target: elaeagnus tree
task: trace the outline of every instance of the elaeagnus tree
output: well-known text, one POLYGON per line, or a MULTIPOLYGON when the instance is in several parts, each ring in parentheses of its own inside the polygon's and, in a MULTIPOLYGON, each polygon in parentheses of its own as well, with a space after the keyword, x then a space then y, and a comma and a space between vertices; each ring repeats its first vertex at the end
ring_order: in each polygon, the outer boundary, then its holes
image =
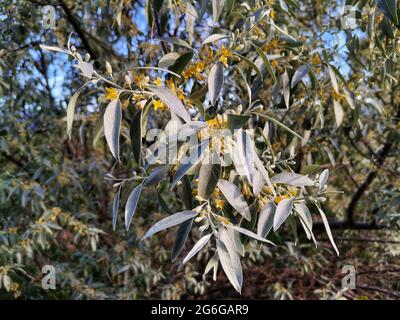
POLYGON ((82 134, 82 122, 91 128, 95 150, 103 141, 108 150, 104 157, 113 161, 104 173, 106 181, 113 185, 110 221, 115 232, 123 228, 137 236, 151 250, 152 236, 164 237, 170 227, 177 227, 171 248, 171 261, 196 264, 196 257, 207 257, 204 274, 212 273, 215 281, 220 267, 236 291, 241 292, 243 283, 242 259, 246 256, 250 242, 256 241, 271 250, 280 245, 282 237, 291 238, 297 245, 304 237, 319 247, 314 230, 324 230, 336 255, 340 254, 330 229, 381 229, 390 226, 398 227, 398 183, 392 179, 399 174, 398 153, 400 105, 399 80, 400 31, 399 6, 396 0, 332 1, 302 1, 288 0, 270 1, 164 0, 129 1, 112 1, 95 14, 106 14, 108 23, 100 20, 98 30, 109 30, 103 38, 92 35, 71 11, 72 3, 60 1, 59 5, 73 26, 74 31, 61 42, 41 42, 39 49, 68 60, 80 85, 70 98, 66 108, 66 131, 69 138, 82 134), (154 212, 137 212, 138 205, 147 199, 156 199, 163 216, 144 233, 134 229, 139 215, 145 214, 146 221, 154 221, 154 212), (335 179, 334 187, 328 187, 329 176, 333 177, 331 168, 343 170, 335 179), (375 190, 367 201, 364 196, 371 189, 375 190), (170 202, 172 193, 177 196, 178 202, 170 202), (327 215, 337 217, 329 223, 327 215))

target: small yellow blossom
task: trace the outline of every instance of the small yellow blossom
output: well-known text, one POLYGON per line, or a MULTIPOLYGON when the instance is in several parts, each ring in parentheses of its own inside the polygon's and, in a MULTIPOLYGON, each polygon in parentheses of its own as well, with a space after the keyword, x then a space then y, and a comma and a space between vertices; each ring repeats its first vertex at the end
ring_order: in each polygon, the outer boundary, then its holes
POLYGON ((106 99, 110 100, 114 100, 118 98, 118 91, 114 88, 112 88, 106 87, 106 91, 107 93, 105 97, 106 99))
POLYGON ((217 209, 221 209, 222 210, 224 206, 225 202, 224 200, 220 199, 219 199, 215 201, 215 204, 217 209))
POLYGON ((162 79, 159 77, 157 77, 157 79, 153 81, 154 84, 158 86, 161 86, 162 84, 162 79))
POLYGON ((285 199, 289 199, 290 197, 290 195, 285 195, 281 196, 277 196, 274 200, 275 203, 277 204, 283 200, 285 199))
POLYGON ((298 194, 298 189, 295 187, 288 187, 288 190, 289 194, 293 196, 294 197, 296 197, 298 194))
POLYGON ((271 10, 269 14, 269 16, 273 19, 277 18, 276 17, 276 12, 273 10, 271 10))
POLYGON ((312 63, 315 65, 317 65, 321 63, 321 60, 318 54, 315 54, 312 58, 312 63))
POLYGON ((137 101, 143 100, 144 98, 145 97, 141 94, 133 94, 132 96, 132 100, 137 101))
POLYGON ((155 110, 156 110, 160 109, 161 111, 165 109, 166 107, 164 103, 160 100, 153 100, 154 111, 155 110))
POLYGON ((142 89, 148 85, 150 78, 147 76, 142 75, 144 74, 140 74, 133 77, 133 80, 137 87, 140 87, 138 88, 142 89))
POLYGON ((167 80, 166 79, 166 83, 169 88, 174 92, 176 91, 176 87, 174 82, 172 78, 171 78, 167 80))
POLYGON ((224 46, 223 45, 219 51, 219 56, 220 54, 219 60, 225 67, 226 69, 228 66, 228 59, 233 57, 233 55, 231 51, 224 46))

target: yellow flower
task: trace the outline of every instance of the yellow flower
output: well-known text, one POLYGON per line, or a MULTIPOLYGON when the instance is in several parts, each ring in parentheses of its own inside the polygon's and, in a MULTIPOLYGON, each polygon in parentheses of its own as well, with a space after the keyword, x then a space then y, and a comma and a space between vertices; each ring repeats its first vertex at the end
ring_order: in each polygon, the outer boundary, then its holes
POLYGON ((176 93, 179 99, 181 100, 185 100, 186 98, 182 89, 178 88, 177 90, 176 88, 176 93))
POLYGON ((283 200, 285 199, 289 199, 290 197, 290 195, 285 195, 281 196, 277 196, 274 200, 275 203, 277 204, 283 200))
POLYGON ((195 67, 196 73, 200 73, 204 71, 205 67, 205 62, 201 61, 200 61, 198 62, 197 62, 195 67))
POLYGON ((274 68, 278 66, 278 64, 277 60, 272 60, 271 62, 271 66, 274 68))
POLYGON ((174 82, 172 78, 171 78, 167 80, 166 79, 166 83, 169 88, 174 92, 176 91, 176 87, 174 82))
POLYGON ((315 65, 317 65, 321 63, 321 60, 318 54, 315 54, 312 59, 312 63, 315 65))
POLYGON ((159 77, 157 77, 157 79, 153 81, 154 84, 158 86, 161 86, 162 84, 162 79, 159 77))
POLYGON ((298 189, 295 187, 288 187, 288 190, 289 194, 295 197, 298 195, 298 189))
POLYGON ((220 54, 219 61, 227 68, 228 66, 228 58, 231 58, 233 55, 231 51, 224 46, 223 45, 219 51, 219 56, 220 54))
POLYGON ((141 94, 133 94, 132 96, 132 100, 137 101, 143 100, 144 98, 145 97, 141 94))
POLYGON ((224 200, 220 199, 219 199, 215 201, 215 204, 217 209, 221 209, 222 210, 224 206, 225 202, 224 200))
POLYGON ((156 110, 160 109, 161 111, 165 109, 166 107, 164 103, 160 100, 153 100, 154 111, 155 110, 156 110))
POLYGON ((269 16, 273 19, 275 19, 276 16, 276 12, 273 10, 271 10, 269 14, 269 16))
POLYGON ((217 118, 213 118, 215 119, 211 119, 205 122, 207 123, 207 124, 210 129, 215 129, 220 127, 220 124, 217 118))
POLYGON ((118 98, 118 91, 114 88, 112 88, 106 87, 106 90, 107 94, 105 96, 106 99, 110 100, 114 100, 118 98))
POLYGON ((147 76, 142 75, 144 74, 140 74, 133 77, 133 80, 137 87, 140 87, 138 88, 142 89, 148 85, 150 78, 147 76))

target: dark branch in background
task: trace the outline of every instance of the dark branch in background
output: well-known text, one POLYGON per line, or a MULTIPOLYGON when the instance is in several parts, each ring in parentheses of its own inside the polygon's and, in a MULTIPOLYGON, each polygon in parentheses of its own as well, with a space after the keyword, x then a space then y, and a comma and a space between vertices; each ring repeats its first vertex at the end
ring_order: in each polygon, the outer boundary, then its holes
MULTIPOLYGON (((162 34, 161 27, 158 14, 157 15, 156 4, 157 3, 153 2, 153 6, 152 8, 154 15, 154 19, 156 23, 156 25, 158 36, 160 36, 161 38, 162 34)), ((168 53, 168 49, 165 43, 166 42, 161 41, 161 44, 164 54, 166 54, 168 53)))
MULTIPOLYGON (((354 217, 355 210, 357 205, 359 201, 372 183, 378 174, 379 169, 384 163, 387 157, 394 145, 389 133, 386 142, 383 147, 380 151, 376 156, 376 162, 377 168, 373 171, 368 174, 365 180, 360 186, 354 194, 351 199, 347 209, 347 224, 350 228, 354 228, 355 224, 354 217)), ((397 114, 394 119, 395 125, 399 121, 400 113, 400 104, 397 108, 397 114)), ((375 224, 374 222, 371 224, 375 224)))
POLYGON ((79 23, 70 9, 67 5, 63 0, 59 0, 60 5, 62 8, 69 22, 70 22, 74 29, 77 33, 81 40, 83 45, 87 51, 90 55, 92 59, 97 60, 98 56, 91 46, 84 32, 81 28, 79 23))

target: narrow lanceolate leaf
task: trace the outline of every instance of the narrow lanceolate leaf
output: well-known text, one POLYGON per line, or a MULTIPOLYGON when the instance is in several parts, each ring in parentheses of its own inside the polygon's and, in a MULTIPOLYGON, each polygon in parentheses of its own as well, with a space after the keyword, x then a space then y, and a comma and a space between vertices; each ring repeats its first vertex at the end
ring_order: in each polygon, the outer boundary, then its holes
POLYGON ((201 164, 199 175, 198 196, 205 200, 208 200, 213 192, 218 182, 220 176, 221 170, 221 165, 219 162, 218 156, 213 153, 212 158, 208 161, 201 164))
POLYGON ((295 203, 294 206, 295 211, 297 212, 300 218, 303 228, 305 231, 308 239, 311 239, 312 235, 312 226, 313 224, 311 215, 309 210, 307 206, 303 203, 295 203))
POLYGON ((263 61, 266 68, 273 81, 273 84, 277 83, 276 82, 276 77, 275 73, 272 68, 271 64, 268 58, 265 54, 261 48, 254 44, 255 43, 250 42, 250 43, 256 50, 258 54, 263 61))
POLYGON ((238 187, 237 187, 232 183, 228 181, 220 178, 217 185, 220 190, 231 206, 243 216, 246 220, 250 221, 251 219, 250 209, 238 187))
POLYGON ((39 45, 41 49, 46 50, 59 52, 66 53, 68 52, 64 50, 55 46, 49 46, 41 44, 39 45))
POLYGON ((303 141, 303 142, 307 142, 304 138, 289 128, 279 121, 274 118, 271 117, 267 115, 255 112, 252 113, 255 114, 259 116, 267 119, 273 122, 285 130, 289 132, 297 137, 303 141))
POLYGON ((76 103, 79 96, 81 92, 81 89, 78 89, 75 93, 70 99, 67 108, 67 132, 69 139, 71 139, 72 131, 72 126, 74 118, 75 112, 76 103))
POLYGON ((216 241, 217 245, 217 249, 219 260, 224 271, 230 282, 237 292, 241 293, 241 284, 239 283, 240 279, 240 275, 239 273, 235 271, 235 265, 237 270, 240 268, 241 271, 240 259, 232 259, 225 245, 222 241, 217 239, 216 241), (239 260, 239 264, 237 261, 239 260))
POLYGON ((274 218, 273 227, 273 231, 277 231, 282 224, 287 218, 290 215, 292 211, 293 206, 294 198, 289 198, 291 199, 285 199, 281 200, 277 206, 274 218))
POLYGON ((338 101, 334 99, 333 101, 334 105, 334 112, 336 124, 337 128, 338 127, 342 124, 344 116, 344 111, 342 105, 338 101))
POLYGON ((254 170, 254 148, 252 140, 247 131, 240 129, 237 133, 237 138, 236 143, 233 154, 233 162, 235 166, 236 170, 238 174, 246 177, 250 184, 252 184, 252 177, 254 170))
POLYGON ((307 65, 303 65, 297 69, 293 76, 291 84, 291 88, 294 88, 298 82, 300 82, 304 77, 307 73, 308 71, 308 67, 307 65))
POLYGON ((104 115, 104 132, 106 140, 111 152, 116 159, 119 160, 119 141, 121 122, 122 118, 122 114, 120 102, 118 99, 115 99, 110 102, 106 108, 104 115))
POLYGON ((260 172, 270 188, 271 188, 273 195, 276 196, 276 192, 274 187, 269 177, 269 175, 257 153, 255 151, 254 156, 255 164, 259 172, 260 172))
POLYGON ((262 82, 263 80, 263 76, 260 70, 254 62, 245 56, 242 55, 238 53, 234 53, 238 56, 252 69, 253 69, 260 79, 262 82))
POLYGON ((285 71, 282 75, 282 92, 284 99, 284 101, 287 109, 290 105, 290 90, 289 81, 289 77, 286 70, 285 71))
POLYGON ((178 58, 170 68, 170 70, 177 74, 181 74, 182 72, 186 67, 192 59, 194 54, 193 51, 191 51, 183 54, 178 58))
POLYGON ((266 181, 265 180, 263 176, 258 170, 254 169, 253 175, 252 176, 253 190, 253 194, 256 196, 261 192, 264 185, 266 181))
POLYGON ((337 93, 339 93, 339 88, 335 72, 333 68, 333 67, 328 64, 328 69, 331 82, 332 86, 336 92, 337 93))
POLYGON ((168 164, 166 165, 162 165, 154 169, 147 179, 145 180, 144 185, 146 187, 153 185, 154 185, 165 179, 165 178, 169 171, 170 167, 170 165, 168 164))
POLYGON ((225 0, 212 0, 212 10, 213 24, 216 24, 221 14, 225 4, 225 0))
POLYGON ((242 286, 243 280, 243 276, 242 271, 239 254, 236 243, 233 229, 221 228, 218 232, 219 238, 225 246, 229 254, 232 265, 234 269, 235 275, 236 278, 240 287, 242 286))
POLYGON ((203 152, 207 149, 209 142, 208 140, 204 140, 199 145, 192 148, 191 151, 190 158, 187 159, 186 163, 182 164, 181 165, 178 169, 175 175, 171 186, 171 191, 175 186, 183 177, 188 171, 189 169, 193 167, 198 160, 202 156, 203 152))
POLYGON ((117 193, 115 195, 113 201, 113 216, 112 225, 114 231, 116 228, 117 219, 119 206, 120 198, 120 188, 117 193))
POLYGON ((222 39, 228 38, 230 36, 219 34, 213 34, 209 36, 203 41, 202 45, 204 45, 210 43, 215 42, 222 39))
POLYGON ((173 245, 171 259, 173 262, 176 259, 183 249, 186 241, 188 237, 190 231, 192 227, 193 222, 193 218, 182 223, 179 227, 177 231, 175 240, 173 245))
POLYGON ((187 210, 185 211, 179 212, 165 218, 161 220, 156 223, 149 229, 145 235, 142 240, 143 240, 161 231, 176 225, 181 224, 181 223, 190 219, 198 215, 198 212, 190 211, 191 210, 187 210))
POLYGON ((208 78, 208 86, 210 94, 210 97, 212 105, 214 105, 218 98, 223 85, 224 80, 223 73, 223 68, 222 64, 218 62, 212 67, 208 78))
POLYGON ((213 280, 216 281, 217 272, 218 266, 218 255, 217 251, 216 251, 213 256, 209 261, 206 266, 203 274, 205 275, 212 269, 214 269, 213 276, 213 280))
POLYGON ((319 183, 321 187, 327 184, 329 177, 329 169, 325 169, 320 175, 319 179, 319 183))
POLYGON ((271 178, 271 182, 273 183, 277 183, 288 184, 288 185, 301 187, 302 186, 313 186, 314 184, 313 180, 312 180, 306 176, 294 173, 288 172, 284 172, 279 174, 278 174, 271 178))
POLYGON ((172 44, 180 46, 182 46, 191 50, 193 50, 193 48, 185 41, 181 39, 172 37, 154 37, 155 39, 172 44))
POLYGON ((170 52, 172 53, 168 53, 159 59, 158 66, 161 68, 167 68, 173 65, 175 62, 180 56, 177 52, 170 52))
POLYGON ((329 239, 337 254, 339 257, 339 252, 332 235, 330 227, 327 219, 325 214, 319 206, 317 204, 317 207, 321 216, 323 223, 329 239))
POLYGON ((137 164, 140 165, 141 154, 142 140, 142 109, 141 109, 134 114, 132 121, 130 125, 130 135, 132 151, 134 156, 134 158, 137 164))
POLYGON ((156 86, 150 85, 149 90, 156 94, 170 109, 173 113, 180 117, 186 122, 191 122, 191 119, 189 114, 185 108, 181 101, 170 89, 165 86, 156 86))
POLYGON ((204 236, 193 246, 193 247, 189 252, 185 258, 184 257, 183 264, 184 264, 188 261, 202 249, 207 243, 212 235, 212 233, 209 234, 204 236))
POLYGON ((275 245, 274 243, 256 234, 251 231, 241 227, 233 225, 229 225, 228 227, 234 229, 234 230, 239 232, 243 234, 256 240, 260 241, 274 245, 275 245))
POLYGON ((263 207, 259 215, 259 218, 257 226, 257 233, 260 237, 265 238, 266 238, 272 228, 276 209, 276 205, 273 203, 268 203, 267 205, 263 207))
POLYGON ((139 199, 143 188, 143 184, 139 184, 141 185, 136 186, 128 198, 125 208, 125 226, 128 231, 131 223, 132 218, 136 210, 139 199))

